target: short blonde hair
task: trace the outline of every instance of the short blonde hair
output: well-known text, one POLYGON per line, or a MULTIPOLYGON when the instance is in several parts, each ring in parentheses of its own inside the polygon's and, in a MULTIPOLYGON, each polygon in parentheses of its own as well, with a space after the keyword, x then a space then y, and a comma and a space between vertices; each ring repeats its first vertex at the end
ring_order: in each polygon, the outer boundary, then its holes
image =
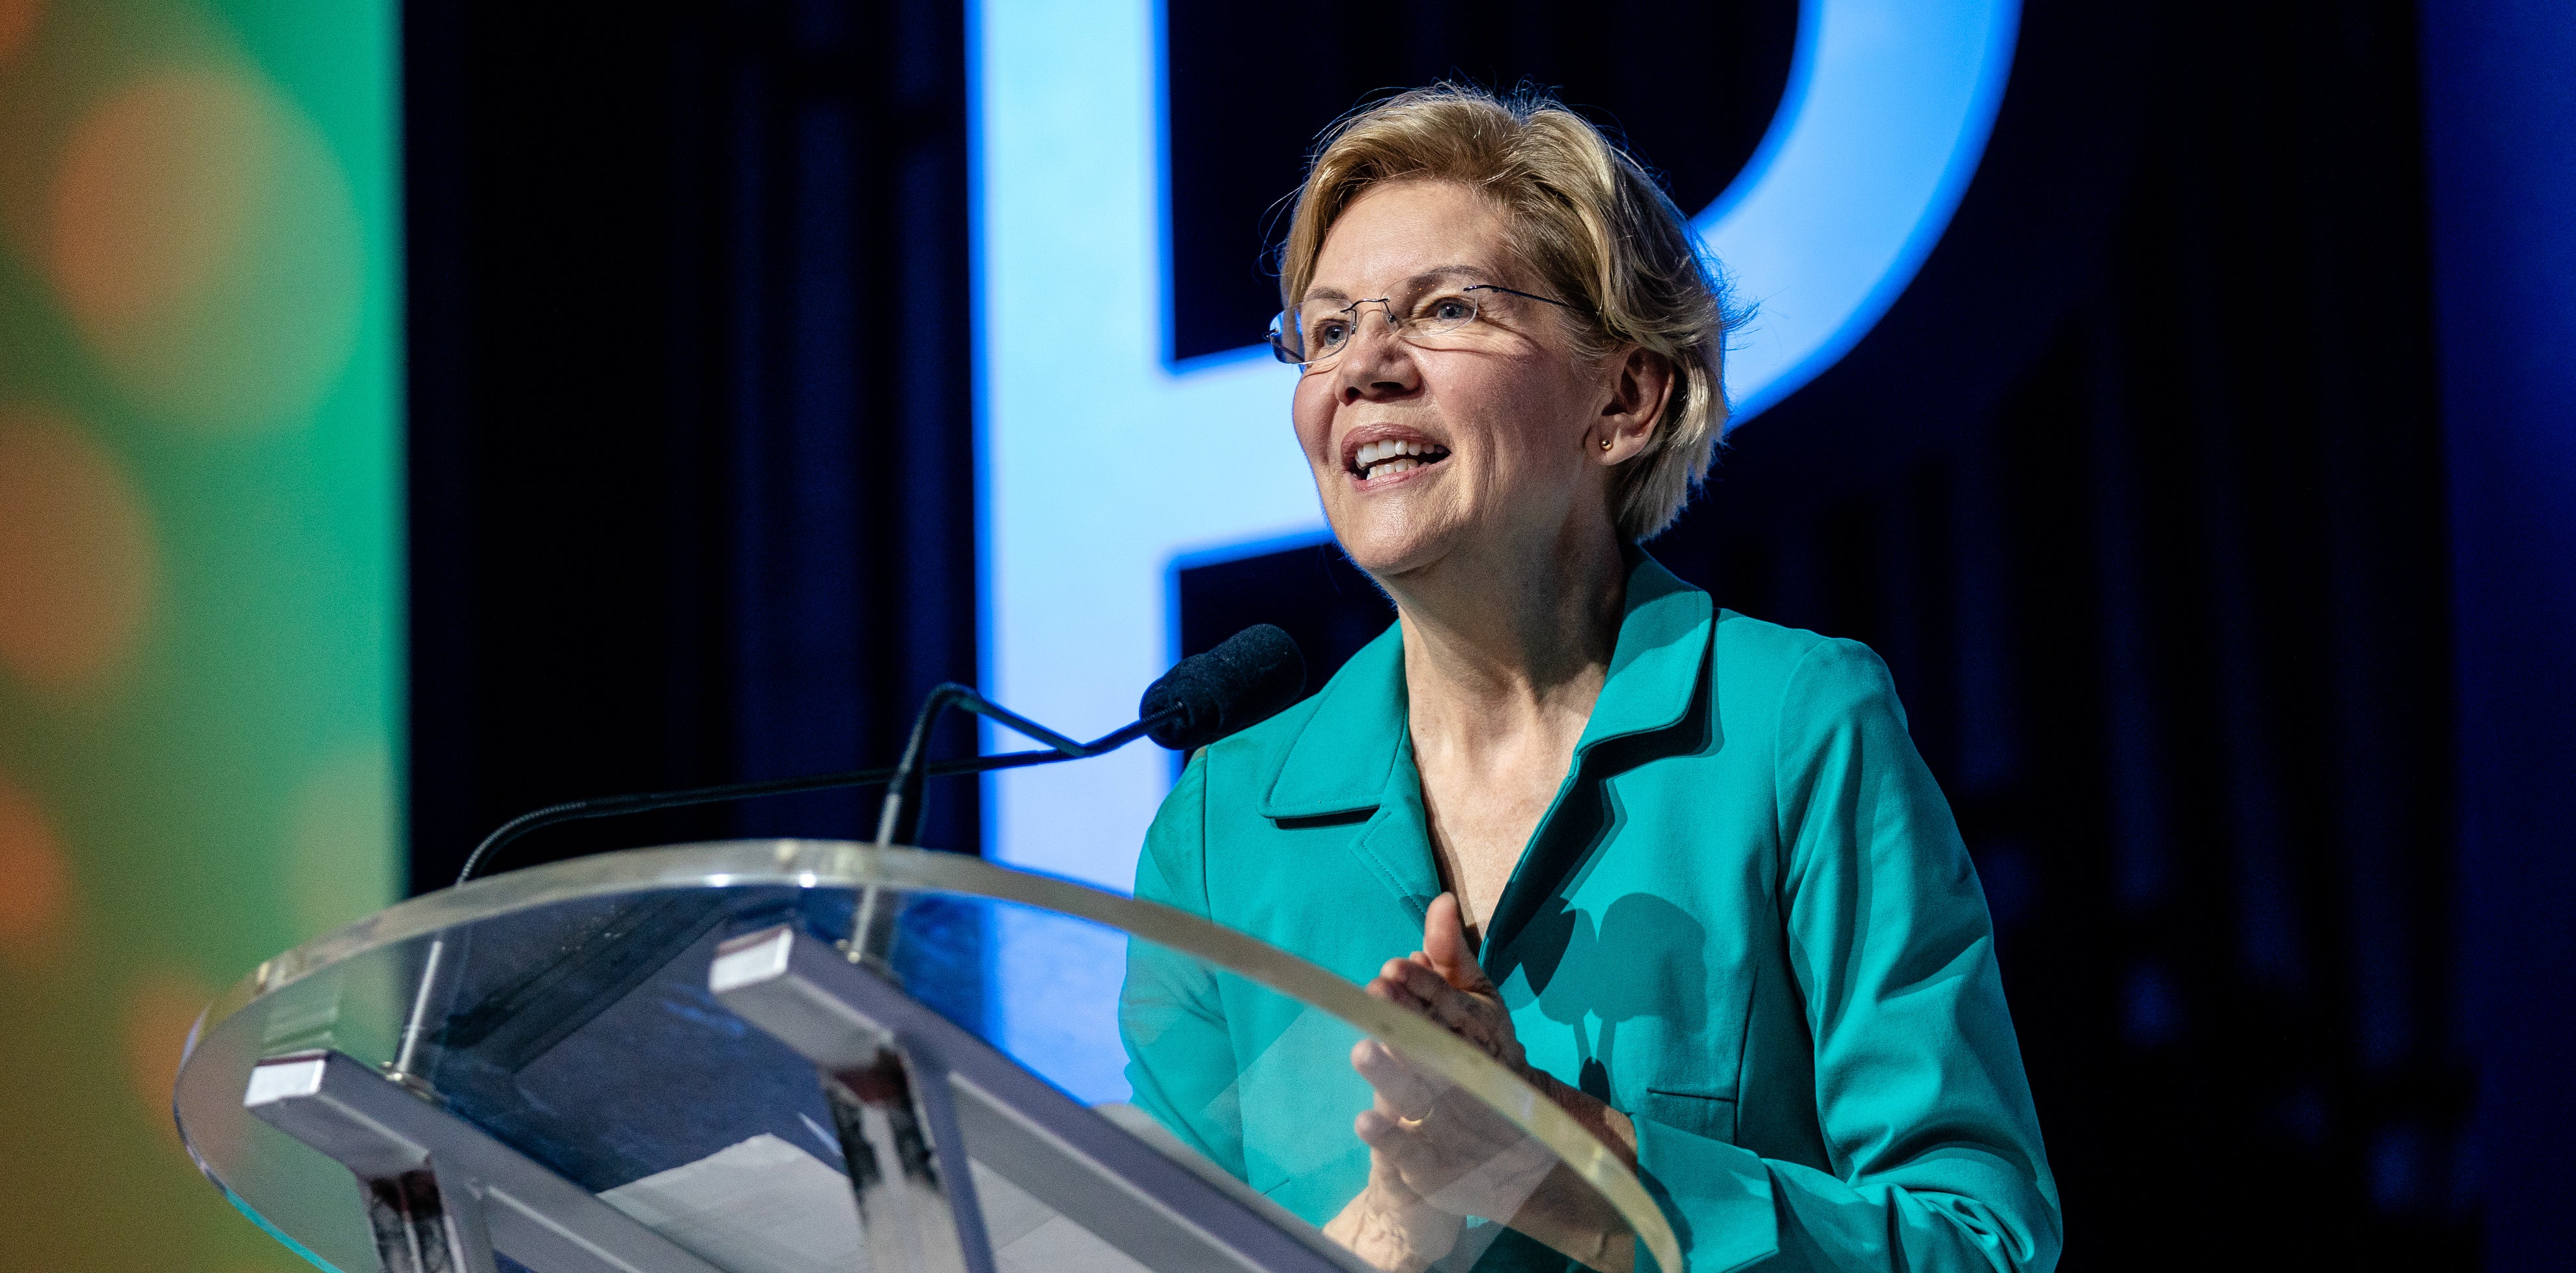
POLYGON ((1477 87, 1445 83, 1399 94, 1348 116, 1322 136, 1298 195, 1281 255, 1282 308, 1293 308, 1309 286, 1327 231, 1363 190, 1378 183, 1419 179, 1458 182, 1495 198, 1507 214, 1516 257, 1570 304, 1581 354, 1596 358, 1633 344, 1665 359, 1677 370, 1674 391, 1642 451, 1613 472, 1612 515, 1620 536, 1643 541, 1671 525, 1705 477, 1729 414, 1722 378, 1725 338, 1733 323, 1716 267, 1703 253, 1687 222, 1650 173, 1588 121, 1546 95, 1523 91, 1502 98, 1477 87))

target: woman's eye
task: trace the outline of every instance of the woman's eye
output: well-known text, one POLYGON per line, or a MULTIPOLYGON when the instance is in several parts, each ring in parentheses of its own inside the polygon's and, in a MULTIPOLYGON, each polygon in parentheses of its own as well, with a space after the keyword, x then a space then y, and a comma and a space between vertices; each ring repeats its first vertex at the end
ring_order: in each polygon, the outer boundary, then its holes
POLYGON ((1454 297, 1445 297, 1435 300, 1429 308, 1429 315, 1432 321, 1445 324, 1461 323, 1473 315, 1475 309, 1462 298, 1454 297))
POLYGON ((1338 319, 1317 324, 1314 330, 1315 339, 1325 347, 1335 347, 1347 340, 1349 333, 1348 324, 1338 319))

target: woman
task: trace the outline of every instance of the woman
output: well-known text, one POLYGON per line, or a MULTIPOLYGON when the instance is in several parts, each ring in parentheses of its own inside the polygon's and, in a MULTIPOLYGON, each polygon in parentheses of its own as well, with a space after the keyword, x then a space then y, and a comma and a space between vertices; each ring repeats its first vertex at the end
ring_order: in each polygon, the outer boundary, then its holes
MULTIPOLYGON (((1635 547, 1670 523, 1705 472, 1723 419, 1723 306, 1680 215, 1638 165, 1562 107, 1445 86, 1399 95, 1337 127, 1312 162, 1285 247, 1277 347, 1300 368, 1294 426, 1340 547, 1394 599, 1399 621, 1304 704, 1195 756, 1150 830, 1135 890, 1298 952, 1433 1018, 1516 1070, 1633 1165, 1683 1237, 1690 1268, 2050 1269, 2059 1250, 2059 1211, 1997 973, 1984 901, 1944 800, 1913 748, 1884 666, 1864 647, 1721 612, 1635 547)), ((1142 963, 1131 970, 1126 1014, 1137 1103, 1239 1173, 1260 1177, 1263 1139, 1294 1136, 1297 1112, 1229 1100, 1255 1012, 1222 986, 1182 986, 1142 963)), ((1318 1195, 1255 1177, 1382 1268, 1420 1268, 1450 1253, 1461 1224, 1430 1170, 1455 1135, 1387 1057, 1365 1045, 1351 1058, 1377 1090, 1355 1129, 1370 1148, 1364 1178, 1318 1195)), ((1485 1255, 1623 1270, 1638 1262, 1632 1235, 1605 1206, 1551 1177, 1509 1219, 1519 1237, 1485 1255)))

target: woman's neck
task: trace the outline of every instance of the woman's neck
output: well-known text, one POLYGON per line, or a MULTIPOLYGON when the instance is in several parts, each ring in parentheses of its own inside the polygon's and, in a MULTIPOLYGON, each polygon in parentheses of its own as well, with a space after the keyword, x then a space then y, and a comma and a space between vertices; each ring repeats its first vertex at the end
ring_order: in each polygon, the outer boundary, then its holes
POLYGON ((1535 551, 1498 546, 1490 561, 1459 553, 1420 573, 1385 581, 1400 610, 1411 729, 1417 750, 1434 748, 1479 769, 1478 758, 1523 750, 1542 736, 1567 735, 1546 750, 1570 752, 1604 683, 1622 611, 1627 567, 1614 536, 1601 526, 1590 533, 1565 535, 1535 551))

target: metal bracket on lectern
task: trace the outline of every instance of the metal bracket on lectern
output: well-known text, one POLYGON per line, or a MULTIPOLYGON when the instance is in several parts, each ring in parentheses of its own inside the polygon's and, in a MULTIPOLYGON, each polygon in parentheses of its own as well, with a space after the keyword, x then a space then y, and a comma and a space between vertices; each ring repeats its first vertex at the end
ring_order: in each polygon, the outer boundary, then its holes
POLYGON ((274 1057, 255 1066, 244 1101, 248 1111, 348 1167, 357 1178, 385 1273, 495 1273, 494 1249, 544 1273, 719 1273, 713 1266, 484 1132, 365 1065, 338 1052, 312 1051, 274 1057))
MULTIPOLYGON (((935 1152, 935 1166, 954 1220, 950 1246, 961 1261, 967 1273, 989 1273, 993 1265, 968 1166, 968 1146, 979 1163, 1156 1273, 1215 1270, 1243 1273, 1347 1273, 1363 1266, 1316 1233, 1298 1234, 1300 1223, 1239 1187, 1219 1187, 1064 1095, 989 1045, 830 946, 783 925, 724 943, 710 971, 711 988, 730 1010, 788 1044, 849 1090, 862 1114, 897 1109, 891 1083, 870 1085, 899 1076, 935 1152)), ((888 1118, 841 1129, 877 1269, 895 1268, 877 1255, 872 1186, 860 1173, 864 1159, 893 1166, 903 1155, 901 1134, 888 1118)), ((925 1212, 912 1211, 915 1233, 925 1212)))
POLYGON ((928 1273, 994 1273, 995 1265, 954 1108, 938 1059, 914 1039, 901 1037, 861 1010, 819 1015, 800 1004, 810 996, 809 985, 790 971, 800 941, 868 986, 902 999, 901 993, 834 950, 781 926, 719 945, 710 973, 711 988, 726 1006, 815 1062, 823 1077, 824 1094, 834 1117, 872 1269, 928 1273))

